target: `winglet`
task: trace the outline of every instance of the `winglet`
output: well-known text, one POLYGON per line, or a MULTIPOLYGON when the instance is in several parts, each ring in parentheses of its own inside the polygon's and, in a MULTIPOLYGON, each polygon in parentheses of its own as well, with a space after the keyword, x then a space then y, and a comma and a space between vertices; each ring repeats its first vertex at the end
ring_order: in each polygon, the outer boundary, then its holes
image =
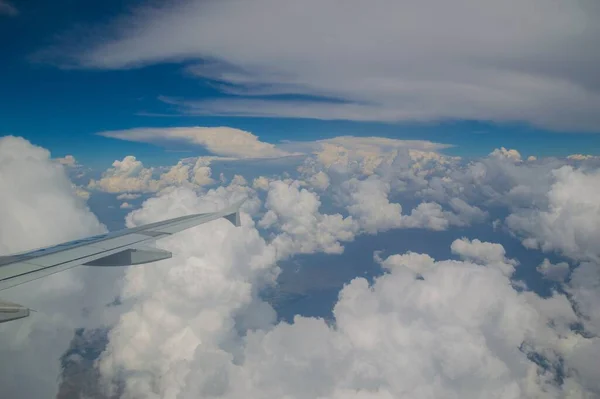
POLYGON ((240 215, 239 211, 241 207, 246 200, 248 198, 245 198, 235 203, 229 207, 227 209, 224 213, 227 212, 224 217, 226 219, 231 222, 234 226, 238 227, 241 226, 240 215))

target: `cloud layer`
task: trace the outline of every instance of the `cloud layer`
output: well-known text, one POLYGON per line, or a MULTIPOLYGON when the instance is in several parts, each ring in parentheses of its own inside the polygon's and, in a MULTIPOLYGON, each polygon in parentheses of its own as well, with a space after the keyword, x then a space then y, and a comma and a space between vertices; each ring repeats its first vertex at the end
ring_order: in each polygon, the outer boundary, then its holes
MULTIPOLYGON (((314 146, 299 167, 276 176, 258 176, 251 185, 242 175, 225 178, 230 183, 211 188, 197 183, 197 174, 210 178, 212 171, 204 158, 183 160, 173 167, 149 169, 132 156, 118 162, 94 185, 109 192, 120 192, 119 200, 134 200, 133 190, 154 193, 125 218, 129 227, 191 213, 215 211, 245 196, 241 229, 221 219, 157 242, 158 247, 174 252, 171 260, 126 269, 121 286, 112 275, 66 275, 29 294, 60 310, 16 324, 1 327, 17 341, 3 341, 2 356, 22 356, 4 373, 6 385, 17 391, 35 363, 37 381, 25 387, 33 398, 52 390, 56 381, 57 359, 73 334, 68 326, 110 327, 107 345, 96 365, 105 392, 120 397, 192 398, 196 397, 231 398, 389 398, 405 396, 419 398, 585 398, 600 395, 597 357, 600 352, 600 268, 595 245, 597 165, 591 157, 529 160, 515 150, 500 148, 482 159, 467 161, 437 153, 423 142, 416 148, 376 138, 344 138, 314 146), (358 276, 341 290, 333 310, 334 321, 298 316, 290 323, 276 322, 276 313, 258 294, 276 283, 280 262, 300 254, 338 254, 357 236, 396 228, 450 230, 452 259, 435 259, 427 253, 402 252, 382 258, 379 252, 372 255, 386 272, 372 282, 358 276), (451 227, 493 222, 496 229, 520 237, 524 245, 547 253, 548 259, 531 265, 511 258, 501 244, 466 237, 451 227), (514 277, 519 268, 534 273, 536 268, 550 285, 543 297, 514 277), (117 296, 124 305, 103 307, 117 296)), ((48 152, 16 137, 0 138, 0 181, 6 192, 0 236, 4 251, 23 249, 34 242, 44 245, 104 229, 73 190, 62 166, 51 159, 48 152), (40 218, 35 235, 30 230, 40 218)))
POLYGON ((300 5, 291 0, 230 0, 211 2, 189 0, 155 6, 139 7, 103 26, 93 30, 89 41, 81 42, 81 31, 72 33, 73 41, 45 51, 47 56, 73 66, 88 68, 121 69, 172 61, 187 61, 187 73, 219 83, 222 90, 232 98, 166 100, 188 113, 229 115, 382 121, 422 121, 458 119, 504 122, 524 121, 539 127, 559 130, 598 131, 600 108, 600 82, 596 73, 600 60, 595 44, 600 33, 597 21, 600 9, 594 0, 570 2, 540 0, 479 2, 471 0, 448 2, 439 0, 424 3, 390 0, 365 1, 307 0, 300 5), (300 99, 269 98, 278 94, 305 96, 300 99))

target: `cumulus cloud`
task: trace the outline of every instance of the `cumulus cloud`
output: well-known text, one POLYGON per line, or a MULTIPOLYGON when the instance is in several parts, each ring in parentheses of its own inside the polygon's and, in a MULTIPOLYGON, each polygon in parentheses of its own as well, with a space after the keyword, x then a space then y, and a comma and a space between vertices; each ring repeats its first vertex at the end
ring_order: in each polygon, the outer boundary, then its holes
POLYGON ((129 209, 133 208, 133 205, 130 204, 126 202, 123 202, 120 206, 121 209, 129 209))
POLYGON ((313 253, 319 251, 330 253, 341 253, 343 248, 339 241, 352 241, 358 228, 350 216, 345 218, 339 214, 329 215, 320 213, 319 208, 321 203, 317 194, 300 187, 299 182, 293 181, 288 183, 283 181, 270 182, 265 207, 268 211, 259 222, 259 226, 264 228, 275 227, 280 233, 273 239, 272 244, 276 249, 279 257, 283 257, 296 253, 313 253))
POLYGON ((515 162, 521 162, 522 160, 521 154, 516 150, 514 149, 507 149, 503 147, 496 149, 489 155, 493 157, 504 158, 511 160, 515 162))
POLYGON ((149 184, 152 180, 152 170, 143 167, 142 162, 137 160, 135 156, 129 156, 125 157, 122 161, 117 160, 113 162, 112 167, 105 172, 100 180, 91 180, 88 186, 91 189, 99 189, 103 191, 115 193, 133 191, 153 191, 149 184))
POLYGON ((80 166, 74 156, 70 155, 66 155, 65 157, 57 158, 56 160, 61 164, 68 167, 75 167, 80 166))
POLYGON ((76 30, 70 35, 74 44, 64 43, 45 51, 45 56, 71 66, 108 69, 131 68, 157 63, 187 61, 187 73, 213 81, 229 97, 179 101, 182 111, 199 114, 389 121, 422 121, 458 119, 504 122, 523 121, 541 127, 560 130, 597 131, 600 112, 600 84, 596 72, 600 59, 594 45, 600 29, 596 23, 600 10, 594 1, 568 2, 537 0, 474 3, 470 0, 422 4, 408 1, 379 0, 375 3, 352 0, 341 9, 336 1, 307 0, 301 7, 293 1, 259 0, 248 2, 231 0, 215 3, 190 0, 138 8, 103 27, 92 29, 91 39, 81 42, 82 32, 76 30), (301 100, 260 97, 278 94, 308 96, 301 100))
POLYGON ((169 186, 185 186, 196 188, 212 184, 216 181, 212 180, 210 164, 212 157, 203 157, 180 160, 177 164, 170 167, 163 173, 159 174, 159 170, 154 168, 146 168, 141 161, 137 160, 135 156, 130 155, 125 157, 122 161, 116 160, 110 168, 104 172, 99 180, 90 180, 87 188, 112 193, 124 193, 131 197, 133 192, 155 192, 169 186))
MULTIPOLYGON (((448 145, 424 140, 403 140, 378 137, 365 137, 341 136, 330 139, 311 142, 292 142, 285 145, 287 147, 308 153, 314 154, 314 160, 327 169, 331 169, 337 172, 360 173, 367 175, 375 174, 376 169, 386 163, 390 162, 400 153, 410 154, 411 157, 418 157, 422 154, 432 154, 436 151, 452 147, 448 145)), ((310 166, 305 164, 304 168, 310 166)))
POLYGON ((142 195, 140 194, 128 193, 124 193, 117 196, 117 200, 133 200, 138 198, 142 195))
MULTIPOLYGON (((128 269, 123 292, 124 298, 135 298, 136 304, 109 333, 109 343, 99 362, 99 369, 106 380, 120 382, 122 369, 128 376, 125 381, 125 396, 141 396, 175 397, 180 394, 188 378, 196 378, 194 371, 198 363, 218 355, 221 346, 233 345, 233 327, 237 321, 251 329, 273 323, 275 315, 271 307, 257 298, 257 286, 272 282, 278 271, 274 265, 275 251, 261 238, 248 215, 242 212, 242 227, 236 228, 223 219, 179 233, 177 237, 163 239, 157 245, 174 253, 173 258, 155 265, 128 269), (162 375, 160 384, 155 378, 162 375)), ((147 200, 142 207, 129 215, 126 223, 130 227, 184 214, 216 211, 225 207, 235 196, 228 190, 211 190, 201 198, 187 188, 175 188, 158 197, 147 200)))
POLYGON ((101 136, 136 142, 158 143, 169 140, 176 141, 202 146, 214 154, 226 157, 243 158, 274 158, 292 155, 291 153, 281 150, 272 144, 260 141, 258 137, 247 131, 226 127, 181 127, 177 128, 139 128, 117 131, 100 132, 101 136))
POLYGON ((76 195, 85 200, 88 200, 90 197, 90 192, 79 186, 75 185, 73 185, 73 189, 74 189, 76 195))
MULTIPOLYGON (((56 378, 60 373, 58 360, 68 345, 73 333, 73 328, 96 323, 102 324, 105 319, 99 305, 119 291, 114 282, 114 273, 107 271, 106 275, 92 276, 83 270, 72 270, 2 291, 0 297, 39 310, 25 319, 0 325, 0 358, 11 361, 0 361, 0 384, 5 397, 47 397, 56 392, 56 378)), ((0 227, 0 256, 52 245, 104 232, 105 228, 89 210, 84 200, 77 196, 62 166, 52 160, 48 151, 33 145, 21 138, 8 136, 0 138, 0 227)))
POLYGON ((253 184, 252 185, 254 189, 260 190, 264 190, 264 191, 268 190, 269 184, 269 180, 267 177, 263 176, 259 176, 253 180, 253 184))
MULTIPOLYGON (((131 268, 128 273, 125 294, 139 298, 139 304, 124 315, 109 336, 109 343, 99 362, 101 375, 112 384, 121 384, 127 397, 163 397, 282 398, 343 398, 442 397, 479 398, 587 397, 596 393, 593 378, 597 373, 592 369, 583 369, 586 359, 578 351, 581 346, 596 349, 595 340, 573 335, 566 326, 577 319, 564 295, 557 295, 544 299, 530 292, 518 292, 510 285, 510 276, 517 262, 506 257, 502 245, 459 239, 452 244, 453 251, 463 257, 462 261, 436 260, 425 254, 406 253, 379 260, 387 271, 371 285, 364 278, 357 278, 342 289, 334 309, 335 323, 329 326, 323 319, 296 316, 293 323, 273 323, 273 310, 253 296, 253 286, 272 273, 273 252, 255 231, 251 220, 244 217, 244 227, 239 231, 224 223, 191 231, 182 241, 169 240, 164 248, 176 248, 180 255, 169 262, 169 267, 131 268), (253 320, 240 319, 241 312, 253 320), (536 363, 536 356, 546 360, 536 363)), ((144 206, 137 215, 144 222, 154 220, 156 212, 170 212, 172 201, 158 198, 144 206)), ((177 195, 199 205, 193 193, 177 188, 177 195)))
POLYGON ((322 171, 318 171, 318 172, 308 177, 307 183, 311 186, 318 190, 322 191, 327 189, 330 185, 330 179, 328 175, 322 171))
POLYGON ((596 170, 587 171, 569 166, 565 166, 552 170, 553 183, 547 193, 547 205, 536 209, 526 208, 515 212, 507 218, 507 223, 510 228, 524 237, 523 243, 528 247, 539 248, 545 251, 559 251, 576 260, 598 260, 600 256, 599 248, 597 244, 600 239, 600 203, 596 200, 600 194, 600 171, 596 170))
MULTIPOLYGON (((240 229, 221 219, 157 242, 156 246, 174 252, 172 260, 127 269, 123 285, 106 284, 93 300, 118 292, 120 299, 130 304, 108 334, 108 345, 96 365, 109 392, 127 397, 176 397, 275 398, 420 397, 585 398, 600 394, 597 360, 600 344, 600 273, 593 243, 597 171, 583 159, 579 168, 563 166, 568 160, 550 159, 522 162, 514 150, 500 149, 486 158, 465 162, 423 148, 401 147, 388 150, 377 140, 354 146, 346 140, 336 156, 319 161, 320 145, 298 171, 299 176, 256 177, 250 185, 246 176, 234 175, 227 186, 198 190, 200 183, 211 177, 208 158, 186 159, 169 168, 145 168, 134 156, 117 162, 95 185, 119 194, 120 201, 134 200, 135 192, 157 192, 125 218, 128 227, 192 213, 215 211, 246 196, 240 229), (486 221, 490 207, 505 206, 511 214, 505 224, 529 246, 561 252, 573 260, 571 275, 568 264, 545 261, 537 268, 545 277, 559 283, 562 290, 543 298, 512 279, 519 262, 508 257, 502 245, 474 239, 456 239, 449 249, 461 260, 437 260, 427 254, 407 253, 376 259, 387 272, 372 283, 358 277, 340 291, 332 323, 316 318, 296 317, 293 323, 276 323, 275 311, 258 297, 260 290, 274 283, 278 273, 277 262, 297 254, 340 253, 357 235, 395 228, 421 228, 440 230, 486 221), (410 196, 416 208, 403 212, 402 196, 410 196), (330 213, 331 206, 342 213, 330 213)), ((6 242, 16 225, 21 239, 9 244, 17 247, 36 230, 20 226, 36 210, 27 223, 42 217, 64 229, 60 234, 86 234, 102 227, 75 194, 63 168, 49 157, 48 152, 15 138, 0 139, 0 183, 16 193, 2 198, 8 224, 0 226, 0 245, 6 242), (66 228, 62 219, 73 213, 77 215, 69 224, 66 228)), ((58 342, 37 326, 26 339, 42 336, 47 347, 33 344, 18 370, 32 371, 25 366, 41 354, 53 360, 69 340, 58 342)), ((66 295, 96 286, 70 277, 60 283, 66 295)), ((96 322, 76 318, 80 325, 105 325, 107 318, 96 311, 96 322)), ((69 310, 79 309, 86 299, 77 297, 69 310)), ((6 384, 16 375, 14 369, 5 372, 6 384)), ((54 366, 39 362, 39 370, 55 370, 54 366)), ((35 398, 47 393, 28 386, 35 398)), ((3 355, 14 356, 16 349, 1 350, 3 355)), ((69 319, 62 315, 51 326, 69 319)), ((38 240, 51 235, 40 230, 38 240)))
POLYGON ((434 230, 445 230, 451 225, 463 226, 482 221, 487 217, 486 213, 477 207, 469 205, 463 201, 455 198, 450 201, 451 206, 457 213, 443 210, 440 204, 433 202, 422 202, 408 214, 403 214, 402 204, 390 202, 389 197, 391 190, 391 184, 377 176, 371 176, 363 180, 352 178, 343 183, 338 198, 341 203, 345 204, 348 211, 357 221, 361 228, 372 234, 394 228, 424 228, 434 230))
POLYGON ((0 252, 5 254, 22 251, 31 248, 50 245, 58 242, 82 237, 91 231, 103 231, 103 227, 89 210, 83 201, 76 196, 72 185, 61 166, 52 163, 49 152, 42 148, 34 146, 25 140, 17 137, 8 136, 0 138, 0 150, 2 173, 2 196, 0 200, 0 218, 3 222, 0 231, 0 252), (60 230, 52 233, 52 229, 60 230), (72 227, 65 229, 67 225, 72 227))
POLYGON ((547 193, 553 181, 552 171, 564 165, 566 161, 556 158, 546 158, 536 162, 520 162, 521 155, 514 150, 501 148, 494 151, 487 157, 479 159, 466 163, 449 163, 435 169, 435 173, 426 176, 426 183, 417 194, 422 197, 435 200, 439 202, 448 202, 452 198, 459 198, 471 205, 475 204, 480 207, 504 207, 512 209, 528 208, 532 206, 540 208, 547 202, 547 193))

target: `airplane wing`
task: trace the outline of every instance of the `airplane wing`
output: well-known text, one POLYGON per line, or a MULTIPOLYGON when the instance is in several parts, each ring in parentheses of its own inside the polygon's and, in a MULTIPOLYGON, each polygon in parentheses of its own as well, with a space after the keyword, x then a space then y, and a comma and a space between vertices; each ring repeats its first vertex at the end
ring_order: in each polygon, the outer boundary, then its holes
MULTIPOLYGON (((239 209, 245 200, 241 201, 218 212, 190 215, 81 239, 29 252, 5 256, 0 256, 0 291, 15 286, 81 265, 96 266, 123 266, 148 263, 169 258, 173 255, 169 252, 155 248, 146 248, 144 245, 161 238, 166 237, 186 229, 224 217, 236 226, 240 226, 239 209)), ((0 323, 29 316, 29 309, 20 305, 0 300, 0 323)))

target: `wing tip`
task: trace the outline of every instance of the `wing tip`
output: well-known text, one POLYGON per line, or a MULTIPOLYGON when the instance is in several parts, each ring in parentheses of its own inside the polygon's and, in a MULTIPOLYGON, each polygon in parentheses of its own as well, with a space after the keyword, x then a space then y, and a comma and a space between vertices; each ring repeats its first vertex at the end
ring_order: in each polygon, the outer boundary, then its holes
POLYGON ((240 227, 241 225, 240 214, 240 209, 247 199, 247 197, 240 200, 228 207, 228 211, 230 211, 223 217, 232 223, 235 227, 240 227))

